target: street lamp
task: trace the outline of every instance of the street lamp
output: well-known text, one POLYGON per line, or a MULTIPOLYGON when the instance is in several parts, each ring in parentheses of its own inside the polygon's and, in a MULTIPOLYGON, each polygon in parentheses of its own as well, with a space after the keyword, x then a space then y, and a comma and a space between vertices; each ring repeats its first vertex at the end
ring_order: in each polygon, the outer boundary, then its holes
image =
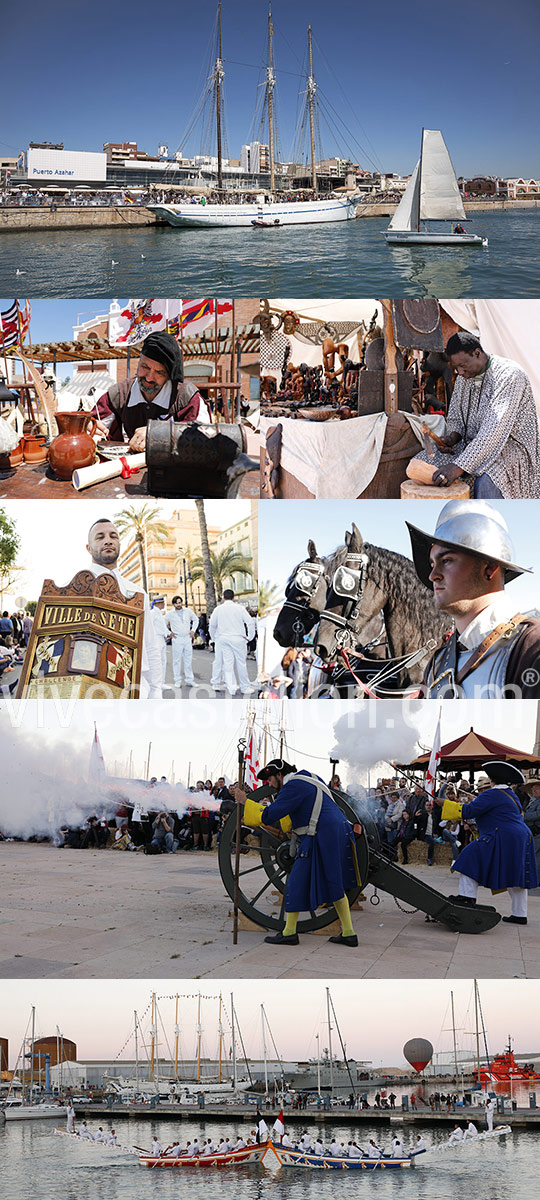
POLYGON ((183 584, 184 590, 184 601, 187 608, 188 605, 188 594, 187 590, 188 580, 191 586, 191 573, 186 561, 186 557, 182 557, 182 574, 179 581, 179 587, 183 584))

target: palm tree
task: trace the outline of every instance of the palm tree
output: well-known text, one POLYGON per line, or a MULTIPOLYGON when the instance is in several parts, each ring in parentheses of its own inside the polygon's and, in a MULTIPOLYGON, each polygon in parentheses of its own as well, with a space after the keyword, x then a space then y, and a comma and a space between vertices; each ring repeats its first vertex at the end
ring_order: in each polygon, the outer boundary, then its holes
POLYGON ((271 581, 260 581, 258 593, 258 612, 260 617, 264 616, 278 604, 282 601, 282 592, 278 585, 272 584, 271 581))
POLYGON ((121 535, 127 534, 133 538, 137 546, 140 561, 143 589, 148 592, 148 585, 145 554, 145 543, 150 541, 162 544, 171 536, 168 526, 163 522, 159 520, 160 508, 151 508, 147 502, 140 506, 133 506, 121 511, 115 521, 116 528, 121 535))
MULTIPOLYGON (((253 563, 252 559, 236 551, 230 546, 221 551, 210 550, 210 557, 213 580, 216 586, 218 603, 223 599, 223 585, 225 581, 233 576, 235 572, 247 572, 251 574, 253 570, 253 563)), ((191 573, 193 580, 204 577, 204 567, 201 555, 194 557, 191 573)))
POLYGON ((204 500, 194 500, 198 514, 202 552, 203 574, 205 585, 206 611, 208 619, 209 619, 216 606, 216 598, 209 547, 207 526, 204 505, 204 500))

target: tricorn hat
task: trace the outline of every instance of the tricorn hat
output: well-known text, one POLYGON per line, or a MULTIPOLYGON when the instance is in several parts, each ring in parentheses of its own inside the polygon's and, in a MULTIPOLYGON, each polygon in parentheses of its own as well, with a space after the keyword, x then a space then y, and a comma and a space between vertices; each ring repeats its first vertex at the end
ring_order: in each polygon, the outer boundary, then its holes
POLYGON ((524 782, 524 776, 520 770, 508 762, 499 760, 496 760, 482 764, 482 769, 494 784, 506 784, 511 787, 514 786, 522 786, 524 782))
POLYGON ((258 772, 257 778, 262 781, 267 781, 271 775, 275 775, 280 772, 284 774, 296 771, 296 767, 290 764, 281 758, 274 758, 267 763, 265 767, 258 772))
POLYGON ((481 559, 495 561, 503 567, 505 584, 525 572, 532 573, 530 568, 519 567, 514 561, 514 549, 504 517, 486 501, 462 499, 449 501, 439 515, 434 533, 430 535, 406 521, 410 534, 414 564, 418 575, 424 585, 433 590, 429 577, 431 572, 430 551, 434 543, 441 544, 449 548, 470 553, 481 559))

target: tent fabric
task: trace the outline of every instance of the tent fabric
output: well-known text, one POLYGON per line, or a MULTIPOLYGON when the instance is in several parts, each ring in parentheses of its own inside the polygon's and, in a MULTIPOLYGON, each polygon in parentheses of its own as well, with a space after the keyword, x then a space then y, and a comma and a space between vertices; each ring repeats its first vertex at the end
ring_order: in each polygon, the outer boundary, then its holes
MULTIPOLYGON (((459 767, 475 763, 479 766, 490 759, 509 761, 526 765, 535 765, 540 763, 540 757, 497 742, 477 732, 471 727, 467 733, 442 746, 441 751, 441 766, 449 768, 453 765, 459 767)), ((429 761, 430 751, 417 757, 409 766, 413 767, 427 765, 429 761)))
POLYGON ((527 374, 531 384, 538 414, 540 420, 540 359, 538 353, 538 330, 540 326, 540 299, 521 300, 517 299, 476 299, 471 301, 448 299, 440 299, 439 303, 453 320, 465 329, 477 335, 485 351, 517 362, 527 374))
MULTIPOLYGON (((316 499, 357 498, 368 487, 377 472, 383 448, 388 419, 384 412, 352 418, 346 421, 310 422, 288 418, 278 418, 282 428, 281 468, 297 478, 316 499)), ((414 414, 404 413, 420 443, 423 445, 420 430, 421 423, 442 434, 445 420, 435 413, 419 419, 414 414)), ((261 418, 261 429, 264 437, 268 428, 276 425, 277 419, 261 418)))

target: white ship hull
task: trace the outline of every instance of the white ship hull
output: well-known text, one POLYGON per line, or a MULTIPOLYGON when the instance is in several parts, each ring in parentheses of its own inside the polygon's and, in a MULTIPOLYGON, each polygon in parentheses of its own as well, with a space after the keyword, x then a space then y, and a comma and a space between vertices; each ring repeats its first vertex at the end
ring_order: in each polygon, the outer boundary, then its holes
POLYGON ((57 1119, 66 1113, 66 1108, 58 1105, 44 1105, 26 1105, 7 1107, 3 1110, 6 1121, 14 1121, 42 1119, 57 1119))
POLYGON ((390 231, 385 234, 388 243, 403 245, 415 244, 456 245, 482 246, 488 244, 486 239, 478 235, 429 232, 397 231, 390 231))
POLYGON ((255 227, 252 222, 262 220, 270 225, 275 221, 279 221, 279 226, 344 221, 355 218, 357 201, 349 198, 316 201, 234 204, 215 205, 185 204, 149 204, 147 208, 174 226, 206 228, 223 227, 255 227))

